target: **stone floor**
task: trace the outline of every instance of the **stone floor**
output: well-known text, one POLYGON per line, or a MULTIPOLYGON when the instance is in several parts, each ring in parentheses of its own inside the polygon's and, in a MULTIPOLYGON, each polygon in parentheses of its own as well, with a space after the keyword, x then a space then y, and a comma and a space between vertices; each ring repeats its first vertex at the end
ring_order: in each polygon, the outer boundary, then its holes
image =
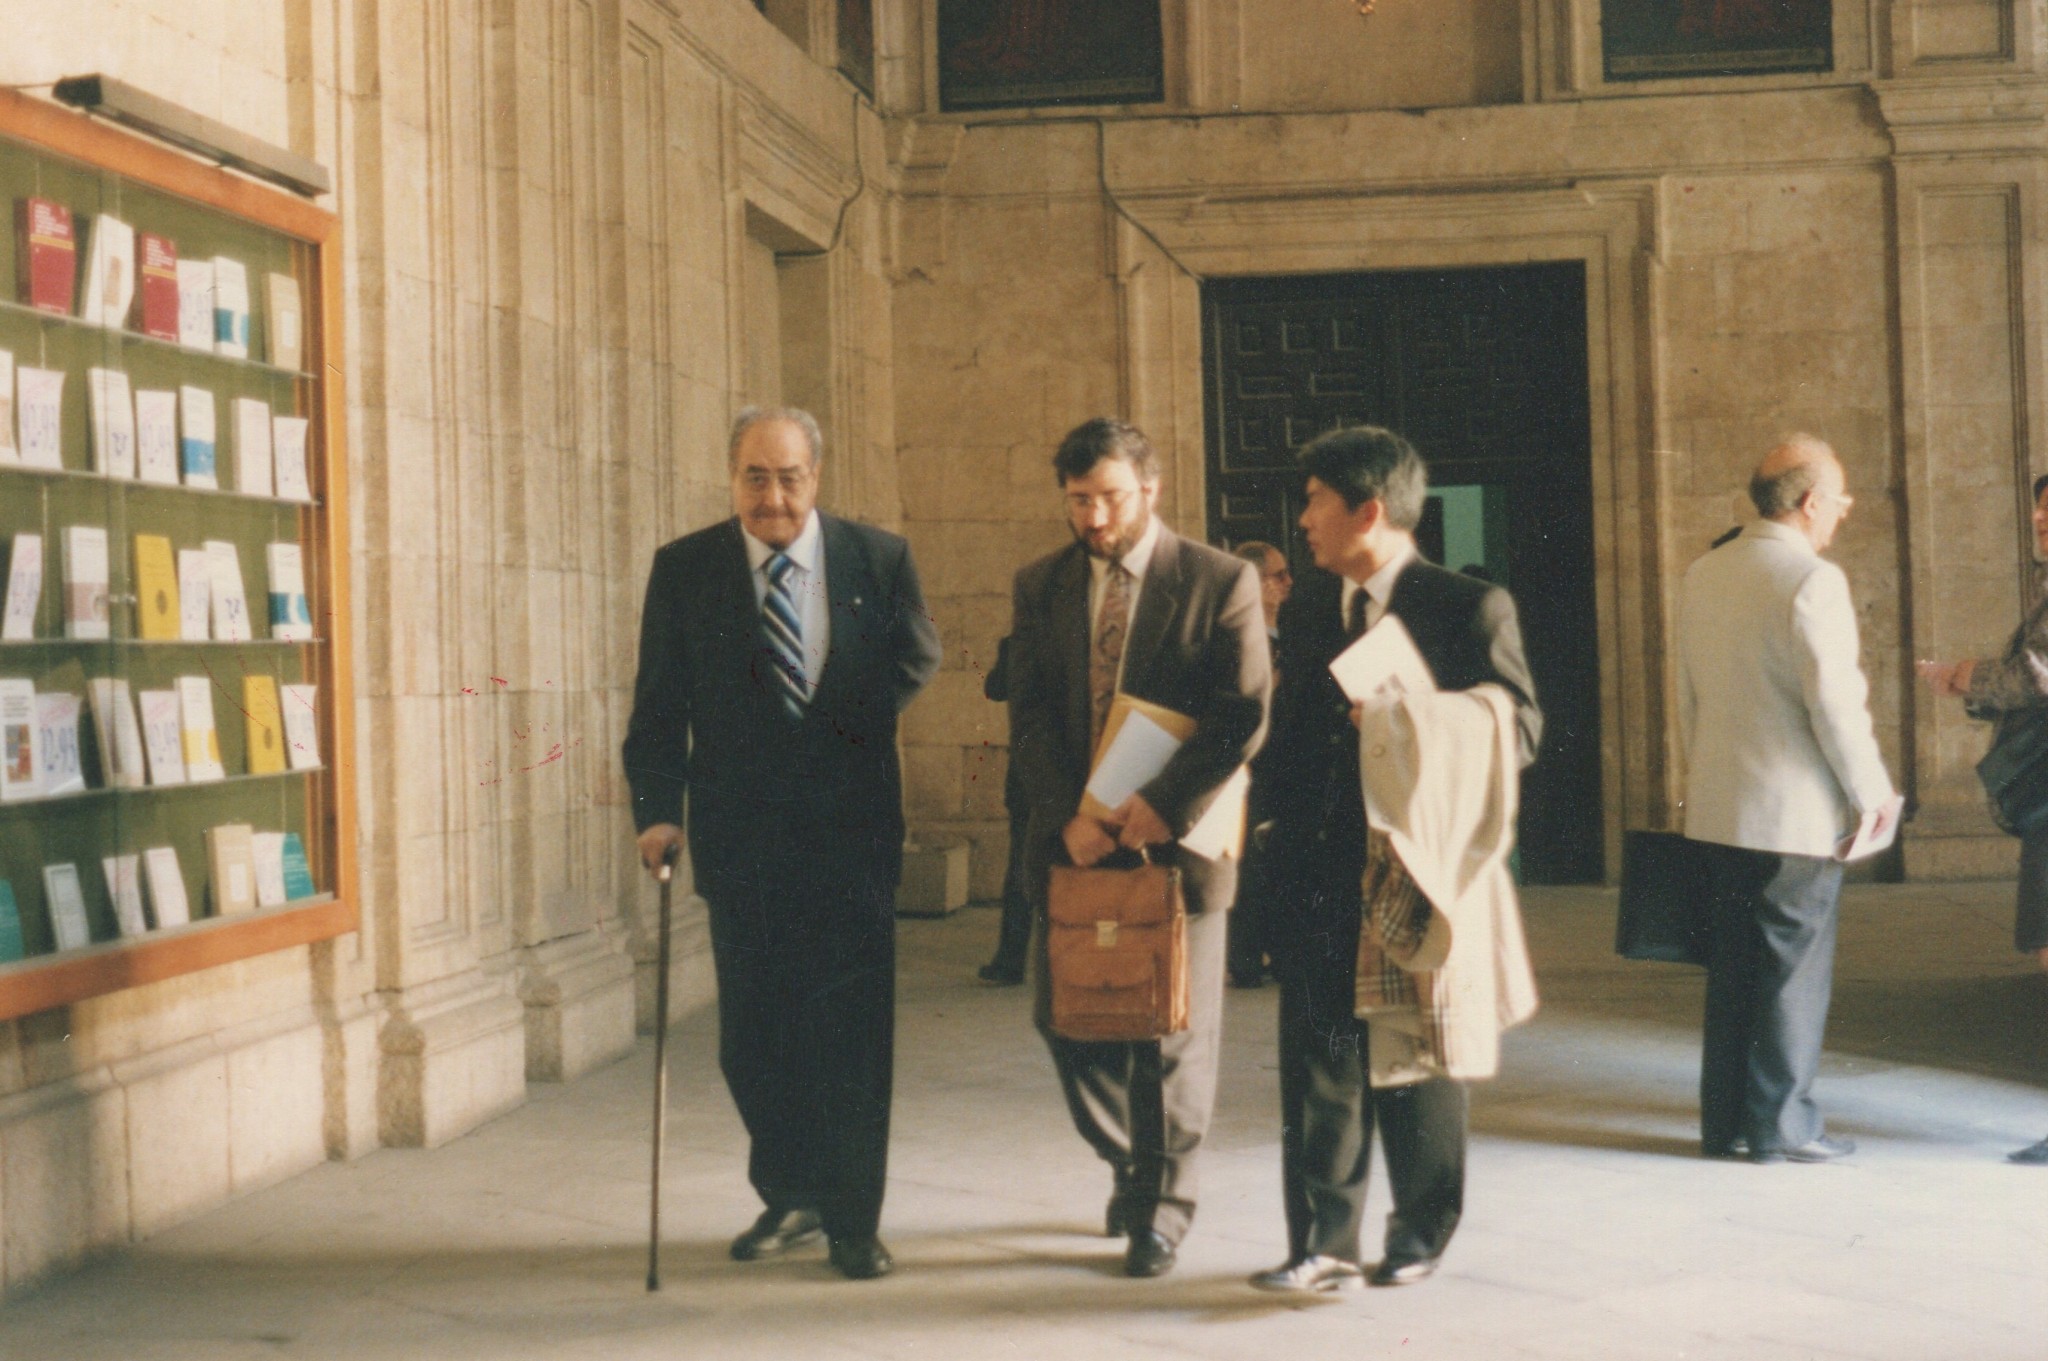
POLYGON ((1505 1076, 1476 1090, 1469 1212, 1440 1276, 1421 1287, 1292 1301, 1249 1291, 1244 1276, 1281 1258, 1272 990, 1229 993, 1226 1066, 1199 1221, 1174 1275, 1148 1283, 1118 1277, 1118 1246, 1095 1235, 1108 1180, 1067 1127, 1020 989, 989 989, 971 978, 994 933, 992 912, 905 924, 894 1173, 884 1227, 900 1270, 872 1285, 840 1281, 815 1249, 744 1267, 726 1259, 725 1242, 754 1215, 738 1125, 715 1073, 711 1017, 697 1014, 675 1028, 663 1291, 644 1291, 650 1041, 632 1059, 563 1087, 537 1087, 527 1106, 440 1150, 380 1152, 248 1197, 8 1304, 0 1314, 0 1358, 145 1361, 155 1358, 949 1358, 1687 1358, 1896 1358, 1905 1361, 2047 1358, 2048 1170, 2007 1166, 2000 1155, 2048 1132, 2048 982, 2008 949, 2006 888, 1857 887, 1848 898, 1823 1103, 1864 1150, 1846 1166, 1753 1168, 1693 1156, 1698 974, 1675 966, 1627 965, 1610 956, 1611 892, 1533 891, 1526 905, 1546 1006, 1509 1044, 1505 1076))

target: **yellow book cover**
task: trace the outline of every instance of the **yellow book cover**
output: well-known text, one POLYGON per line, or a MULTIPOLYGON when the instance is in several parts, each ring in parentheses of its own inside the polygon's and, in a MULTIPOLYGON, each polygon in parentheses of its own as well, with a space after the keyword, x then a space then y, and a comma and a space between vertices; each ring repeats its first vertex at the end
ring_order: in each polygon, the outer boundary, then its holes
POLYGON ((180 595, 172 545, 169 539, 160 535, 138 534, 135 538, 136 589, 140 637, 146 640, 178 640, 180 636, 180 595))
POLYGON ((248 773, 253 775, 283 772, 286 768, 286 752, 283 739, 283 725, 279 694, 274 677, 256 674, 243 678, 243 702, 247 732, 248 773))

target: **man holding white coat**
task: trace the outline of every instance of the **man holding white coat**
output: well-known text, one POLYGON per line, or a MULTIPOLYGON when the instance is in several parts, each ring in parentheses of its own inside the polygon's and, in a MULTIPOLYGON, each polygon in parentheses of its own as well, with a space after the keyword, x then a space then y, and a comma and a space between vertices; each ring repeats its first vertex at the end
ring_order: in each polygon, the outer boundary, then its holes
POLYGON ((1689 762, 1684 835, 1708 846, 1712 927, 1700 1086, 1702 1151, 1706 1157, 1821 1163, 1853 1153, 1853 1140, 1827 1135, 1812 1092, 1830 999, 1842 864, 1836 855, 1855 834, 1883 842, 1896 826, 1901 806, 1875 741, 1849 586, 1843 570, 1821 557, 1852 504, 1841 464, 1828 444, 1801 434, 1776 447, 1756 469, 1749 491, 1762 520, 1694 562, 1684 578, 1679 619, 1679 723, 1689 762))

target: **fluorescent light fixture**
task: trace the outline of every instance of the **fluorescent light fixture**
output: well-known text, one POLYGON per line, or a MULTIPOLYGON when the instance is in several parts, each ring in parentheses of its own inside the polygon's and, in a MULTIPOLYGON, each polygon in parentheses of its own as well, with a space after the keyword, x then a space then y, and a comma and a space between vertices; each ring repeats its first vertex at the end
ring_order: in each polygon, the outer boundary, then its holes
POLYGON ((279 185, 310 198, 329 192, 333 186, 328 170, 318 163, 250 136, 217 121, 192 112, 111 77, 95 74, 57 80, 52 92, 59 101, 121 123, 226 166, 279 185))

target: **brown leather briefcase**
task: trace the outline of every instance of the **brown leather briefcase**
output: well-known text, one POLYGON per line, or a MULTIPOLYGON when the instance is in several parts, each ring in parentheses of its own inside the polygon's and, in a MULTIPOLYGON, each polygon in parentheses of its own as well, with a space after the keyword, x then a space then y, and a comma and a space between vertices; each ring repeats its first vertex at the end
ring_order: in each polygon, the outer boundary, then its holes
POLYGON ((1148 863, 1129 869, 1052 866, 1048 908, 1052 1029, 1064 1038, 1086 1041, 1137 1041, 1157 1039, 1188 1028, 1189 994, 1185 906, 1179 869, 1148 863))

